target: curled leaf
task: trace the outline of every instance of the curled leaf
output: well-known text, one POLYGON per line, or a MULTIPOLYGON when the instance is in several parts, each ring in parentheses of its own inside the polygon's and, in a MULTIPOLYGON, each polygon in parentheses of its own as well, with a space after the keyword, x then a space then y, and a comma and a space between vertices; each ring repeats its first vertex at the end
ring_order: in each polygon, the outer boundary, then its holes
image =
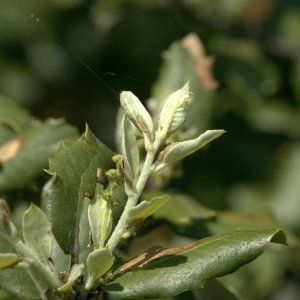
POLYGON ((71 290, 72 287, 76 281, 83 273, 84 265, 82 264, 78 264, 73 267, 69 275, 67 282, 60 287, 58 289, 59 292, 65 293, 71 290))
POLYGON ((112 211, 111 202, 106 200, 102 197, 102 193, 100 193, 90 202, 88 210, 88 215, 92 236, 92 240, 95 248, 103 247, 104 243, 111 232, 112 226, 112 211))
POLYGON ((164 195, 154 197, 151 199, 146 201, 146 200, 143 201, 129 211, 129 219, 142 218, 144 219, 151 215, 159 209, 170 199, 169 195, 164 194, 164 195))
POLYGON ((158 129, 156 133, 156 140, 161 143, 169 136, 180 128, 183 124, 186 118, 187 110, 191 100, 191 95, 189 89, 189 83, 186 83, 183 88, 180 89, 171 94, 166 100, 162 108, 159 119, 158 129))
POLYGON ((87 259, 88 277, 85 289, 90 290, 92 287, 95 281, 103 275, 110 269, 114 262, 114 258, 111 254, 108 248, 103 248, 94 251, 90 253, 87 259))
POLYGON ((152 119, 150 115, 144 106, 140 101, 132 92, 128 91, 123 91, 120 96, 120 101, 123 108, 126 114, 129 118, 130 120, 143 135, 145 139, 145 141, 151 141, 152 137, 153 125, 152 119))
POLYGON ((139 151, 134 131, 134 127, 132 123, 129 119, 127 115, 124 115, 122 122, 121 146, 121 153, 122 153, 125 166, 125 170, 130 179, 133 180, 137 175, 139 171, 140 164, 139 157, 139 151))
POLYGON ((201 134, 198 138, 191 140, 184 141, 172 144, 167 146, 165 150, 163 150, 160 160, 156 166, 155 171, 159 171, 166 166, 175 162, 189 155, 198 150, 213 140, 217 138, 226 132, 225 130, 207 130, 205 133, 201 134))

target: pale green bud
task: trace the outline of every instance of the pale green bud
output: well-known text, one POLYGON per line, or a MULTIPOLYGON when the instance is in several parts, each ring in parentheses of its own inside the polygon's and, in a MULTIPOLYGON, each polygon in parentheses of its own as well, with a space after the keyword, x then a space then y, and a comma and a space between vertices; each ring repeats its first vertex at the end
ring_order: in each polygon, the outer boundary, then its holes
POLYGON ((180 129, 185 121, 188 108, 191 101, 191 94, 189 90, 189 85, 187 82, 184 87, 171 94, 166 100, 162 108, 158 122, 158 128, 156 134, 156 142, 160 144, 166 140, 170 135, 180 129))
POLYGON ((129 119, 135 126, 143 135, 146 143, 149 145, 152 139, 153 125, 152 119, 150 115, 144 106, 140 101, 132 92, 128 91, 123 91, 120 96, 120 99, 121 105, 129 119))

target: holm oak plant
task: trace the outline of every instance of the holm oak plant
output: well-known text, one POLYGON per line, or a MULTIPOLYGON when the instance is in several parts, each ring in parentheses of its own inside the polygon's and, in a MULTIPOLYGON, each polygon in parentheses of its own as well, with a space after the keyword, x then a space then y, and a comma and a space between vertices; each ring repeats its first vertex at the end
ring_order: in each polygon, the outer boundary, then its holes
MULTIPOLYGON (((158 175, 177 164, 182 159, 224 134, 224 130, 208 130, 198 136, 189 137, 189 131, 183 129, 189 107, 193 101, 188 82, 180 89, 170 94, 151 115, 137 97, 129 91, 122 92, 120 96, 121 109, 118 118, 118 136, 119 153, 114 153, 94 136, 88 127, 80 138, 75 140, 71 138, 62 142, 54 155, 49 161, 49 168, 45 171, 52 177, 43 189, 41 207, 33 204, 24 212, 21 228, 14 226, 7 203, 2 199, 0 203, 0 288, 23 299, 111 299, 139 299, 170 298, 189 290, 194 290, 204 286, 207 281, 229 274, 258 257, 264 250, 269 242, 285 243, 284 233, 272 223, 234 229, 224 233, 212 235, 173 247, 165 248, 156 245, 130 259, 124 255, 124 247, 134 243, 136 234, 144 225, 147 220, 169 219, 168 209, 179 204, 183 207, 192 205, 186 196, 181 198, 175 193, 160 192, 161 188, 152 188, 158 175)), ((7 164, 17 158, 10 158, 3 165, 7 164)), ((196 215, 198 206, 194 203, 196 215)), ((204 213, 200 218, 205 219, 204 213)), ((23 144, 18 151, 22 151, 23 144)))

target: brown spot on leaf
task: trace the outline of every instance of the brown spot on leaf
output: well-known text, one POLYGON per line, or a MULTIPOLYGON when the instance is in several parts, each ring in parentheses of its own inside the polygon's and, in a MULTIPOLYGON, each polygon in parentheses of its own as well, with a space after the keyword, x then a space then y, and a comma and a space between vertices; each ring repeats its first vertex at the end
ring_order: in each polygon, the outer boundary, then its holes
POLYGON ((127 272, 141 268, 148 265, 153 262, 159 259, 169 257, 167 256, 176 255, 189 250, 193 248, 197 242, 194 242, 189 244, 178 247, 170 248, 163 248, 159 246, 155 246, 142 253, 135 258, 122 265, 119 270, 118 274, 122 274, 127 272))
POLYGON ((89 192, 90 191, 86 191, 83 193, 84 197, 86 197, 90 199, 93 199, 94 196, 93 193, 89 192))
POLYGON ((214 78, 212 72, 212 67, 215 60, 211 57, 206 55, 204 46, 199 38, 195 33, 191 33, 182 39, 182 45, 187 52, 193 63, 195 73, 198 78, 200 83, 204 89, 212 91, 219 87, 219 83, 214 78))
POLYGON ((147 124, 142 116, 143 115, 137 114, 136 117, 138 123, 142 132, 145 133, 148 139, 151 140, 151 133, 147 125, 147 124))
POLYGON ((103 185, 104 189, 107 188, 109 182, 108 178, 105 173, 105 171, 101 168, 97 168, 96 181, 101 184, 103 185))

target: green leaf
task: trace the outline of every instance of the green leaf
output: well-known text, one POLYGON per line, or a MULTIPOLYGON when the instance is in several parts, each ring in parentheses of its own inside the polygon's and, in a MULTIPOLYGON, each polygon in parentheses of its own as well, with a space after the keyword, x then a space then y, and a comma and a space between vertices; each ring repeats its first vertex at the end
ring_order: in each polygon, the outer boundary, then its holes
MULTIPOLYGON (((47 286, 37 279, 36 283, 33 281, 31 276, 34 271, 31 267, 28 268, 13 268, 0 271, 0 289, 1 289, 19 298, 24 299, 40 299, 40 294, 39 290, 36 285, 37 284, 44 288, 47 286)), ((18 257, 18 255, 12 245, 13 243, 13 238, 9 237, 2 232, 4 231, 0 231, 0 250, 1 256, 9 255, 14 254, 18 257)))
POLYGON ((18 264, 18 263, 23 260, 14 253, 3 253, 5 254, 0 254, 0 269, 3 269, 12 268, 18 264))
POLYGON ((215 218, 207 221, 206 226, 211 234, 222 234, 226 232, 233 231, 237 229, 241 230, 242 229, 249 229, 253 230, 255 229, 274 228, 279 226, 271 215, 270 213, 262 212, 257 212, 254 214, 235 211, 220 211, 215 218))
POLYGON ((57 149, 61 140, 66 139, 74 138, 78 136, 77 130, 73 127, 60 120, 49 119, 35 127, 28 130, 22 138, 22 142, 18 151, 14 157, 2 163, 2 167, 0 173, 0 191, 3 191, 20 187, 26 185, 32 181, 37 175, 41 174, 43 169, 47 167, 48 159, 57 149))
POLYGON ((189 83, 186 83, 182 88, 172 93, 166 100, 163 104, 158 122, 158 129, 156 133, 156 139, 163 141, 169 136, 176 131, 182 126, 185 121, 187 113, 187 110, 191 101, 191 94, 189 90, 189 83))
POLYGON ((202 220, 214 218, 217 214, 216 212, 210 209, 205 207, 198 202, 193 198, 185 194, 176 193, 168 192, 171 198, 162 208, 154 213, 153 217, 157 219, 166 219, 168 222, 176 224, 190 224, 197 220, 202 220))
POLYGON ((132 92, 128 91, 123 91, 120 96, 120 102, 126 114, 130 120, 143 135, 147 143, 151 142, 152 137, 153 125, 152 119, 149 113, 144 106, 140 101, 132 92))
POLYGON ((32 118, 30 114, 24 109, 11 100, 8 99, 0 95, 0 127, 4 125, 5 126, 12 129, 14 132, 19 133, 23 131, 30 126, 31 121, 32 123, 32 118))
POLYGON ((191 140, 189 140, 171 144, 166 147, 164 155, 162 159, 162 163, 156 167, 155 171, 158 171, 166 166, 178 161, 198 150, 213 140, 225 133, 225 130, 208 130, 202 134, 198 138, 191 140))
POLYGON ((2 199, 0 199, 0 230, 2 230, 8 234, 8 235, 13 236, 15 235, 17 231, 14 224, 11 220, 11 216, 9 207, 6 201, 2 199))
MULTIPOLYGON (((40 299, 40 293, 36 286, 34 282, 30 277, 29 273, 24 269, 8 269, 0 272, 0 288, 17 298, 24 299, 40 299)), ((9 298, 12 299, 14 298, 9 298)))
POLYGON ((27 211, 24 213, 23 220, 23 235, 26 245, 30 247, 34 251, 41 261, 46 266, 48 266, 48 261, 51 256, 52 245, 52 241, 53 237, 51 231, 51 226, 47 217, 45 213, 35 205, 31 204, 27 211))
POLYGON ((135 129, 132 123, 125 114, 122 121, 122 131, 120 135, 121 137, 121 153, 123 156, 124 161, 126 170, 131 180, 132 180, 136 177, 138 173, 140 168, 139 151, 136 137, 135 136, 134 129, 135 129))
POLYGON ((193 93, 193 100, 187 113, 185 122, 185 126, 189 128, 194 126, 202 131, 208 129, 214 104, 214 92, 203 88, 194 70, 194 64, 182 44, 182 39, 173 43, 169 49, 163 53, 163 63, 160 69, 159 77, 154 86, 151 95, 158 103, 157 107, 158 107, 157 111, 160 111, 165 98, 172 92, 182 87, 188 81, 190 85, 190 89, 193 93))
POLYGON ((129 219, 141 218, 144 219, 151 215, 165 205, 168 200, 171 199, 169 195, 164 194, 164 195, 154 197, 149 200, 145 200, 140 203, 129 211, 128 215, 129 219))
POLYGON ((103 248, 94 251, 90 253, 87 259, 88 277, 88 279, 85 287, 87 290, 91 289, 95 281, 103 275, 110 269, 114 262, 114 258, 110 252, 108 248, 103 248))
POLYGON ((157 250, 153 253, 149 252, 147 256, 148 263, 140 263, 140 265, 135 261, 131 269, 128 267, 124 274, 104 286, 103 289, 108 292, 125 299, 156 298, 162 298, 171 297, 187 290, 194 289, 201 287, 209 280, 231 273, 239 268, 255 259, 262 253, 269 242, 285 243, 285 237, 281 230, 274 229, 266 230, 249 230, 237 231, 221 235, 205 238, 196 242, 182 247, 157 250))
POLYGON ((111 158, 113 154, 106 146, 97 139, 87 127, 85 132, 79 140, 68 142, 62 142, 54 157, 49 162, 50 167, 48 172, 53 175, 52 182, 44 192, 49 213, 52 225, 52 231, 58 243, 65 253, 70 254, 76 254, 78 250, 79 221, 82 201, 86 192, 94 196, 96 184, 96 178, 97 166, 105 170, 113 166, 111 158))
POLYGON ((82 264, 78 264, 73 267, 70 273, 67 281, 65 284, 58 288, 58 291, 61 292, 65 293, 71 290, 72 287, 76 281, 83 273, 84 265, 82 264))
POLYGON ((99 247, 103 247, 106 240, 111 232, 112 226, 112 208, 111 202, 106 201, 102 196, 101 191, 90 203, 88 209, 88 215, 92 236, 92 241, 95 249, 98 249, 99 247))

